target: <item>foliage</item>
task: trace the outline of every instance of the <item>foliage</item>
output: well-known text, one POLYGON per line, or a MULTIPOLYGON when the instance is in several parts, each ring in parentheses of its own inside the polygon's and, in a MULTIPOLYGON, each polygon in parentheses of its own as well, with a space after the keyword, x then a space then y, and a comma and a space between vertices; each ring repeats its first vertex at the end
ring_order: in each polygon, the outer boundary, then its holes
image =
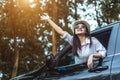
POLYGON ((120 19, 119 14, 120 16, 120 2, 119 2, 116 0, 106 0, 108 1, 105 0, 103 1, 101 1, 101 6, 102 4, 101 10, 103 15, 101 16, 104 23, 105 22, 108 24, 116 21, 120 19))
MULTIPOLYGON (((4 75, 4 80, 8 79, 11 77, 11 73, 13 68, 14 60, 15 52, 14 54, 15 46, 14 48, 15 38, 16 40, 18 49, 19 49, 20 58, 19 61, 18 75, 32 70, 37 68, 44 64, 45 60, 45 54, 47 54, 51 53, 52 47, 52 41, 51 36, 52 34, 50 25, 46 22, 45 21, 41 21, 39 17, 44 13, 48 13, 52 19, 54 15, 52 14, 55 6, 54 7, 52 3, 56 0, 46 0, 44 3, 40 0, 35 0, 31 3, 27 2, 24 2, 28 0, 14 0, 14 4, 11 3, 12 0, 3 0, 5 1, 0 1, 0 70, 4 75)), ((87 19, 87 17, 91 17, 88 21, 94 20, 96 21, 98 25, 96 27, 111 23, 119 20, 120 18, 120 4, 119 0, 58 0, 56 1, 57 7, 57 16, 58 22, 57 24, 66 31, 67 31, 71 34, 72 34, 71 27, 71 25, 74 20, 81 19, 87 19)), ((60 38, 58 34, 57 35, 57 52, 58 52, 67 44, 64 40, 60 38)), ((95 23, 90 22, 91 26, 95 23)))
POLYGON ((41 3, 36 1, 39 1, 37 0, 33 3, 36 4, 36 8, 32 8, 28 5, 30 4, 23 4, 26 6, 22 6, 24 0, 16 0, 14 3, 14 5, 12 5, 11 1, 6 1, 3 3, 2 4, 2 8, 1 12, 2 18, 0 22, 0 32, 1 36, 0 37, 0 42, 3 44, 0 44, 0 52, 1 70, 4 74, 5 79, 6 79, 10 78, 14 62, 14 55, 15 57, 14 49, 15 51, 14 42, 15 42, 14 37, 16 38, 18 49, 19 47, 20 58, 19 67, 19 71, 18 69, 19 74, 21 74, 32 70, 42 65, 44 65, 43 64, 45 60, 44 56, 45 40, 41 41, 40 42, 39 37, 44 35, 41 34, 38 34, 38 30, 40 30, 40 33, 43 33, 42 29, 41 31, 40 29, 44 26, 40 25, 39 13, 40 14, 42 13, 40 9, 41 3), (44 46, 41 46, 42 45, 44 46))

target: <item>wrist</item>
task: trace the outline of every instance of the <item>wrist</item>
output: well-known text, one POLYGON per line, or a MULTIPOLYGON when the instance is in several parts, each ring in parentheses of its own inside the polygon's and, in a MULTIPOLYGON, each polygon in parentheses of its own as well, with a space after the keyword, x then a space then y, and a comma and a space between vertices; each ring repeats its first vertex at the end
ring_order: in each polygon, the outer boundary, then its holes
POLYGON ((92 54, 88 57, 94 57, 94 54, 92 54))
POLYGON ((47 21, 50 21, 52 19, 48 18, 47 21))
POLYGON ((51 22, 51 18, 50 17, 45 21, 51 22))

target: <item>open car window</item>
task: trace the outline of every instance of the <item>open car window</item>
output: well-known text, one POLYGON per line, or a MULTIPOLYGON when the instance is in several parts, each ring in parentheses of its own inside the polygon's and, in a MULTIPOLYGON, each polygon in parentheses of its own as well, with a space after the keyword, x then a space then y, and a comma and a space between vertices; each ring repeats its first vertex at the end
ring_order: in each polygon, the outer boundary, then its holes
POLYGON ((92 36, 97 38, 106 49, 107 49, 109 41, 110 36, 111 34, 112 28, 109 29, 103 30, 90 34, 92 35, 92 36))
MULTIPOLYGON (((111 27, 111 29, 107 29, 96 32, 91 34, 92 36, 97 38, 106 49, 107 49, 107 48, 109 41, 110 36, 112 29, 111 27)), ((74 57, 74 55, 72 53, 72 49, 70 49, 67 53, 63 54, 65 55, 63 56, 59 59, 59 62, 57 66, 65 66, 75 64, 74 57)), ((99 61, 94 60, 97 62, 99 61)))

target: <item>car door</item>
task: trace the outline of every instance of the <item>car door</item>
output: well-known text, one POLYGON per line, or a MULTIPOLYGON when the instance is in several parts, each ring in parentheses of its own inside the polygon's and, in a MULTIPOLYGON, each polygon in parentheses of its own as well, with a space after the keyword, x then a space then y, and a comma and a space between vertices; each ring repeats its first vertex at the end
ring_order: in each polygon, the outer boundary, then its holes
POLYGON ((118 32, 116 40, 116 44, 115 48, 116 47, 114 52, 113 63, 112 61, 112 65, 111 69, 112 67, 111 71, 111 75, 110 80, 120 80, 120 23, 119 23, 115 26, 118 26, 119 28, 115 31, 118 32))
POLYGON ((110 80, 111 78, 110 73, 111 75, 111 70, 112 66, 111 66, 114 56, 113 56, 115 52, 116 44, 116 43, 118 32, 119 26, 118 28, 118 23, 117 23, 115 24, 114 24, 107 26, 108 28, 104 30, 98 31, 98 34, 92 35, 96 37, 97 37, 100 42, 106 47, 107 51, 107 56, 103 59, 102 66, 108 66, 108 69, 106 70, 101 71, 103 70, 99 71, 101 72, 95 73, 97 72, 91 72, 93 73, 86 72, 86 75, 87 73, 89 77, 87 78, 82 79, 84 80, 88 80, 86 79, 91 80, 110 80), (110 34, 109 32, 110 30, 110 34))
MULTIPOLYGON (((102 30, 96 32, 91 35, 94 36, 99 39, 101 43, 106 47, 107 51, 107 57, 104 58, 102 64, 103 68, 101 70, 95 71, 91 71, 89 72, 88 68, 84 66, 84 68, 83 66, 81 71, 80 69, 77 73, 76 71, 77 74, 74 74, 68 75, 64 77, 60 78, 60 80, 78 80, 76 79, 85 80, 110 80, 111 66, 113 58, 112 54, 113 55, 114 55, 116 40, 117 33, 118 27, 114 26, 116 27, 112 27, 117 24, 113 24, 115 25, 109 25, 108 28, 104 29, 100 29, 102 30), (104 69, 105 66, 108 66, 108 69, 104 69)), ((68 68, 66 67, 71 67, 71 68, 75 66, 76 65, 71 65, 67 66, 63 65, 65 66, 62 66, 62 63, 66 61, 65 60, 63 57, 63 62, 61 61, 62 62, 59 68, 58 66, 57 69, 62 71, 62 70, 64 71, 68 68)), ((99 62, 99 60, 95 60, 94 63, 94 65, 97 65, 99 62)), ((70 59, 69 57, 68 59, 70 59)), ((77 68, 76 70, 78 70, 77 68)))

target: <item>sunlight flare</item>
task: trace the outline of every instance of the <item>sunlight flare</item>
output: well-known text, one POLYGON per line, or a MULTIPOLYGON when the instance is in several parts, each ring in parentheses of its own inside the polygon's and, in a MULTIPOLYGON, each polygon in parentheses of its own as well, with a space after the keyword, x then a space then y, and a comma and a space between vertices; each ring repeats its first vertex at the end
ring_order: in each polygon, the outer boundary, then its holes
POLYGON ((30 4, 31 3, 35 0, 29 0, 30 4))

